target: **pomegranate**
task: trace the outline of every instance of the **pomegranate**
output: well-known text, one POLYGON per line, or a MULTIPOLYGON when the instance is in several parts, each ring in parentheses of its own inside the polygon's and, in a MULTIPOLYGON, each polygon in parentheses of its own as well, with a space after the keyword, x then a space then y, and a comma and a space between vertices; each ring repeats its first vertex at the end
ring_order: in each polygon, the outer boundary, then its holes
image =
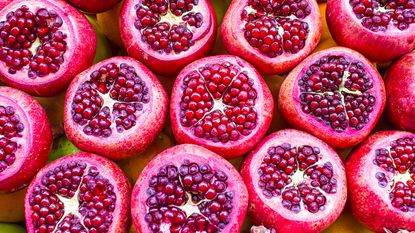
POLYGON ((83 0, 65 0, 70 3, 76 7, 84 11, 92 13, 98 13, 103 12, 109 10, 113 7, 119 2, 122 0, 87 0, 89 1, 83 0))
POLYGON ((107 159, 97 155, 85 152, 78 153, 69 155, 54 161, 40 170, 33 180, 28 188, 25 198, 25 211, 26 225, 28 233, 55 232, 97 232, 120 233, 126 232, 128 228, 130 202, 130 185, 126 177, 115 163, 107 159))
POLYGON ((14 191, 23 187, 29 183, 31 179, 42 166, 46 163, 52 144, 52 131, 45 112, 39 103, 34 98, 23 92, 13 88, 2 86, 0 89, 0 180, 0 192, 10 191, 14 191))
POLYGON ((358 53, 349 49, 340 47, 335 47, 312 54, 296 67, 288 76, 282 85, 279 95, 278 106, 286 120, 295 127, 306 131, 322 139, 335 148, 346 148, 356 145, 367 137, 377 122, 384 108, 385 102, 385 90, 382 78, 376 69, 368 60, 358 53))
POLYGON ((96 51, 96 37, 93 28, 83 15, 74 8, 61 0, 14 0, 0 11, 0 80, 9 85, 34 95, 43 96, 52 96, 65 89, 73 77, 91 65, 96 51))
POLYGON ((168 100, 165 92, 154 74, 138 61, 128 57, 114 57, 96 64, 78 75, 69 86, 65 100, 64 113, 64 128, 67 136, 79 149, 100 154, 115 160, 125 159, 138 154, 146 149, 161 131, 166 119, 168 100))
POLYGON ((391 65, 387 73, 385 87, 386 85, 387 101, 386 105, 388 116, 391 122, 401 128, 406 130, 415 131, 415 94, 413 90, 413 83, 415 83, 415 51, 407 54, 391 65))
POLYGON ((339 45, 348 47, 360 52, 372 61, 381 62, 388 62, 410 51, 415 48, 415 3, 411 0, 391 0, 387 1, 377 0, 328 0, 326 13, 328 26, 333 37, 339 45))
POLYGON ((11 2, 13 1, 11 0, 0 0, 0 9, 4 8, 5 6, 11 2))
POLYGON ((277 232, 306 233, 316 233, 320 232, 336 220, 343 210, 346 200, 346 176, 344 166, 338 155, 329 145, 317 138, 301 131, 287 129, 271 134, 266 138, 248 155, 241 168, 241 174, 247 186, 249 195, 249 203, 248 212, 255 224, 266 225, 269 229, 275 228, 277 232))
POLYGON ((269 89, 261 76, 251 64, 235 56, 229 55, 220 55, 200 59, 188 65, 181 71, 176 80, 173 89, 170 106, 170 114, 174 136, 179 143, 191 143, 203 146, 227 158, 240 156, 247 152, 262 139, 270 125, 274 106, 273 98, 269 89))
POLYGON ((199 146, 188 144, 184 144, 167 149, 154 158, 144 169, 138 179, 133 189, 131 205, 131 212, 134 225, 137 232, 169 232, 174 233, 205 232, 240 233, 242 224, 247 208, 248 196, 245 184, 236 169, 228 162, 217 154, 199 146))
POLYGON ((277 233, 276 229, 274 228, 268 228, 262 225, 258 226, 252 226, 250 229, 250 233, 277 233))
POLYGON ((393 233, 411 231, 415 231, 415 134, 403 131, 382 131, 372 135, 353 151, 349 157, 346 166, 350 204, 352 212, 358 220, 365 224, 368 228, 376 232, 391 232, 393 233))
POLYGON ((176 74, 185 66, 191 62, 208 54, 214 45, 217 27, 216 16, 209 0, 164 0, 160 1, 144 0, 125 0, 121 12, 120 24, 122 41, 129 55, 133 56, 142 62, 155 72, 166 75, 176 74))
POLYGON ((321 17, 318 6, 315 0, 288 0, 284 1, 266 0, 234 0, 228 9, 223 20, 221 31, 221 35, 225 48, 229 53, 237 55, 245 59, 255 65, 260 72, 266 74, 280 74, 288 72, 312 52, 317 45, 320 38, 322 27, 321 17))

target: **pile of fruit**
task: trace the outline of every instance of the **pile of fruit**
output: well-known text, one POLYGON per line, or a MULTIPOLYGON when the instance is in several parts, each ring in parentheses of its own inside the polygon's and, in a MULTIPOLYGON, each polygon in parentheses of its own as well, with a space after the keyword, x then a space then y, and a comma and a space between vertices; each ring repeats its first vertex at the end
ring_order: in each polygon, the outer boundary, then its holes
POLYGON ((237 233, 241 232, 260 233, 415 233, 415 50, 415 0, 330 0, 319 2, 315 0, 0 0, 0 233, 237 233))

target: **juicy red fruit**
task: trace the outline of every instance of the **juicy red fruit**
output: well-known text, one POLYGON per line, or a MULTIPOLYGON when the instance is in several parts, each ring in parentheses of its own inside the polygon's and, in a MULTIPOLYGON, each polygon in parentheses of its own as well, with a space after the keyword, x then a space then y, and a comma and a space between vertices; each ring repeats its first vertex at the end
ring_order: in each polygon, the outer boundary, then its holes
POLYGON ((65 0, 81 10, 92 13, 98 13, 103 12, 109 10, 113 7, 119 2, 122 0, 87 0, 89 1, 81 0, 65 0))
POLYGON ((180 143, 193 143, 205 146, 227 158, 240 156, 252 148, 265 134, 270 124, 273 111, 273 99, 269 89, 260 75, 249 63, 235 56, 222 55, 200 59, 190 64, 181 71, 175 82, 170 104, 171 120, 175 137, 180 143))

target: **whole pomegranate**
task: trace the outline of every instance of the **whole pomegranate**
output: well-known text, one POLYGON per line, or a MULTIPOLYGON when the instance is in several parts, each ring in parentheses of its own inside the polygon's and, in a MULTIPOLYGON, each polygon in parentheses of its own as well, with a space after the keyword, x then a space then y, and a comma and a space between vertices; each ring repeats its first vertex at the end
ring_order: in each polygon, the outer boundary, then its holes
POLYGON ((168 103, 167 95, 154 74, 142 64, 130 57, 114 57, 96 64, 78 75, 69 86, 65 100, 64 115, 64 128, 67 136, 79 149, 100 154, 115 160, 125 159, 138 154, 146 149, 161 131, 166 119, 168 103))
POLYGON ((0 11, 0 81, 34 95, 43 96, 52 96, 63 90, 77 74, 91 65, 95 56, 96 46, 96 36, 93 28, 83 15, 74 8, 62 0, 14 0, 0 11))
POLYGON ((52 131, 45 112, 39 103, 34 98, 19 90, 13 88, 1 86, 0 89, 0 192, 14 191, 27 185, 40 168, 44 166, 47 160, 52 144, 52 131))
POLYGON ((134 225, 137 232, 169 232, 174 233, 205 232, 240 233, 242 223, 246 213, 248 198, 246 187, 240 175, 231 164, 217 154, 199 146, 188 144, 183 144, 171 148, 164 151, 157 156, 144 168, 135 185, 132 193, 131 212, 134 225))
POLYGON ((346 176, 344 166, 338 155, 329 145, 317 138, 301 131, 287 129, 271 134, 266 138, 248 155, 241 168, 241 174, 247 186, 249 195, 249 203, 248 212, 256 224, 267 226, 268 230, 263 228, 263 232, 280 232, 303 233, 316 233, 320 232, 336 220, 343 210, 346 200, 346 176))
POLYGON ((282 85, 279 95, 278 106, 286 120, 295 127, 306 131, 322 139, 335 148, 345 148, 353 146, 364 140, 375 126, 385 106, 385 88, 382 78, 374 66, 360 54, 352 50, 341 47, 336 47, 320 51, 310 56, 297 66, 288 76, 282 85))
POLYGON ((220 55, 200 59, 188 65, 181 71, 176 80, 173 89, 170 106, 170 114, 173 132, 176 139, 179 143, 191 143, 203 146, 227 158, 240 156, 247 152, 261 140, 270 126, 274 105, 273 98, 269 89, 261 76, 252 65, 236 56, 228 55, 220 55))
POLYGON ((322 27, 321 17, 318 6, 315 0, 290 0, 282 1, 260 0, 233 0, 224 17, 221 29, 221 35, 225 48, 229 53, 240 56, 253 64, 261 73, 268 74, 280 74, 288 72, 312 52, 317 45, 320 38, 322 27))
POLYGON ((119 2, 122 0, 65 0, 70 3, 76 7, 84 11, 92 13, 98 13, 103 12, 109 10, 113 7, 119 2))
POLYGON ((42 168, 32 181, 27 191, 25 198, 25 211, 26 225, 28 233, 57 232, 91 232, 124 233, 128 230, 130 201, 130 185, 126 177, 118 166, 110 160, 94 154, 84 152, 80 152, 61 158, 42 168))
POLYGON ((384 232, 395 233, 400 232, 415 231, 415 134, 403 131, 382 131, 372 135, 351 153, 346 164, 347 179, 351 210, 356 218, 363 223, 370 229, 379 233, 384 232))
POLYGON ((326 14, 327 22, 332 36, 339 45, 348 47, 361 53, 372 61, 381 62, 388 62, 410 51, 415 48, 415 3, 411 0, 390 0, 386 1, 380 0, 328 0, 326 14))
POLYGON ((386 88, 387 101, 386 106, 389 119, 392 123, 401 128, 406 130, 415 131, 415 95, 414 91, 415 75, 415 51, 407 54, 391 65, 386 75, 386 80, 385 84, 386 88))
POLYGON ((141 0, 125 0, 121 12, 120 25, 122 41, 129 55, 136 58, 142 62, 155 72, 166 75, 176 74, 185 66, 191 62, 208 54, 213 47, 216 37, 217 25, 215 13, 209 0, 165 0, 161 1, 141 0))

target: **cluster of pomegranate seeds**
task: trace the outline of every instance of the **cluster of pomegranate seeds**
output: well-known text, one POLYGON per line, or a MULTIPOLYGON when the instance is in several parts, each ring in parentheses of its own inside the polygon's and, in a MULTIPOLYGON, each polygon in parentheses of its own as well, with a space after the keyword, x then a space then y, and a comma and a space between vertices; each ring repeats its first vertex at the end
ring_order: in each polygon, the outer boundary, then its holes
POLYGON ((303 20, 311 13, 311 8, 306 0, 249 0, 248 6, 244 10, 241 16, 246 22, 244 36, 251 46, 255 47, 264 54, 271 58, 276 57, 284 53, 289 53, 294 54, 298 52, 304 47, 309 31, 308 23, 303 20))
POLYGON ((101 67, 97 70, 91 73, 89 80, 80 85, 73 99, 72 108, 72 117, 75 122, 82 126, 85 134, 94 136, 109 137, 113 132, 112 124, 115 123, 116 130, 120 133, 133 127, 136 123, 136 114, 143 109, 143 104, 150 102, 150 97, 148 88, 143 80, 137 74, 134 67, 130 66, 126 63, 122 63, 118 65, 114 63, 110 63, 101 67))
POLYGON ((108 232, 110 226, 113 220, 112 214, 115 208, 116 198, 113 185, 104 177, 100 173, 96 167, 88 165, 81 161, 79 162, 70 162, 52 169, 42 178, 41 185, 35 186, 30 196, 29 200, 32 212, 31 217, 35 226, 35 232, 41 233, 50 232, 83 232, 88 233, 108 232))
POLYGON ((335 194, 337 191, 337 181, 334 177, 332 164, 330 162, 318 163, 322 157, 319 148, 306 145, 294 147, 288 143, 284 143, 274 147, 270 147, 261 164, 258 170, 258 174, 260 175, 259 186, 262 190, 263 195, 267 198, 280 197, 284 208, 288 209, 295 213, 300 212, 302 206, 311 213, 315 213, 325 208, 326 200, 325 194, 335 194))
POLYGON ((142 35, 142 40, 150 46, 154 50, 159 52, 168 54, 173 52, 178 53, 186 51, 194 44, 193 36, 194 34, 194 30, 201 27, 203 23, 203 15, 200 13, 191 11, 198 5, 198 0, 141 0, 140 3, 135 6, 136 10, 136 17, 135 27, 139 30, 142 35))
POLYGON ((16 150, 21 146, 16 142, 15 138, 22 137, 22 133, 24 129, 24 125, 20 121, 20 117, 16 114, 15 109, 11 106, 0 106, 0 135, 3 135, 0 138, 0 173, 4 171, 7 167, 12 165, 16 159, 16 150))
POLYGON ((255 81, 248 77, 247 73, 238 66, 227 62, 220 64, 210 64, 200 67, 187 75, 184 79, 182 87, 183 93, 180 104, 181 108, 180 115, 181 124, 186 127, 193 127, 195 136, 215 142, 221 142, 236 141, 241 137, 249 135, 256 126, 257 122, 257 114, 255 106, 257 96, 257 92, 253 86, 255 81))
POLYGON ((407 137, 408 138, 401 138, 391 142, 389 148, 381 148, 376 150, 376 156, 374 160, 374 164, 382 168, 382 172, 377 172, 375 176, 380 187, 389 189, 389 197, 393 206, 405 212, 413 212, 415 209, 415 139, 407 137))
POLYGON ((415 22, 415 0, 390 0, 386 1, 372 0, 350 0, 350 4, 357 18, 361 19, 363 26, 375 32, 382 31, 386 31, 390 25, 397 28, 400 30, 404 30, 408 29, 411 24, 415 22))
POLYGON ((231 221, 230 217, 233 207, 234 192, 228 190, 227 175, 223 172, 219 170, 213 170, 209 165, 196 163, 185 160, 179 168, 174 165, 167 165, 160 168, 157 174, 151 177, 147 191, 148 197, 146 203, 148 211, 144 218, 152 232, 168 231, 173 233, 180 232, 186 233, 195 232, 220 232, 231 221))
POLYGON ((311 65, 299 80, 298 82, 300 89, 300 98, 302 111, 313 116, 324 124, 329 126, 337 132, 342 132, 349 127, 359 130, 363 128, 369 121, 370 114, 373 110, 376 100, 368 91, 373 88, 373 82, 371 77, 366 73, 363 62, 351 61, 348 57, 342 56, 325 56, 311 65))
POLYGON ((36 12, 32 12, 26 5, 22 5, 19 9, 8 13, 5 20, 0 22, 0 59, 9 67, 8 72, 13 75, 18 71, 24 69, 28 69, 28 77, 33 79, 46 76, 52 73, 56 73, 64 61, 64 54, 66 51, 66 41, 67 35, 60 31, 60 28, 63 24, 63 20, 55 11, 42 8, 37 10, 36 12))

